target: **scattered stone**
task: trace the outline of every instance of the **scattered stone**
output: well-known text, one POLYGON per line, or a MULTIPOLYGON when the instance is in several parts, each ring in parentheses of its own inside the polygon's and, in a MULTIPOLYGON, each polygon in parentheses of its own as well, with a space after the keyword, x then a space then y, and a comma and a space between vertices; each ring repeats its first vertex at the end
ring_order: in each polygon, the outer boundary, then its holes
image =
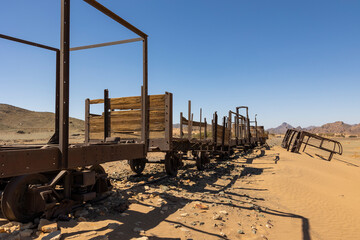
POLYGON ((207 205, 205 205, 201 203, 197 204, 195 204, 195 208, 203 210, 208 210, 209 208, 209 206, 207 205))
POLYGON ((136 227, 132 230, 135 232, 142 232, 144 230, 138 227, 136 227))
POLYGON ((33 231, 34 230, 28 229, 24 229, 26 230, 22 230, 19 234, 21 238, 30 237, 32 235, 33 231))
POLYGON ((148 186, 144 186, 144 189, 147 190, 145 191, 150 190, 150 187, 148 186))
POLYGON ((13 233, 15 231, 19 231, 21 227, 21 223, 17 222, 10 222, 6 224, 1 226, 0 229, 0 233, 13 233))
POLYGON ((227 211, 221 210, 223 211, 219 211, 219 214, 224 216, 228 215, 227 211))
POLYGON ((179 215, 182 217, 186 217, 190 214, 186 213, 183 213, 179 215))
POLYGON ((38 230, 40 230, 45 233, 51 233, 57 231, 58 227, 56 222, 52 222, 46 219, 40 219, 39 225, 38 226, 38 230))
POLYGON ((238 230, 238 234, 244 234, 244 231, 240 229, 238 230))
POLYGON ((120 225, 119 223, 109 223, 107 226, 108 229, 113 229, 113 230, 121 226, 120 225))
POLYGON ((42 240, 60 240, 62 235, 61 233, 62 232, 58 230, 58 231, 51 232, 51 233, 42 238, 42 240))
POLYGON ((160 189, 165 192, 168 191, 169 191, 169 187, 162 185, 161 184, 160 189))
POLYGON ((175 224, 174 227, 176 228, 180 228, 182 226, 179 224, 175 224))
POLYGON ((80 222, 84 222, 88 220, 87 219, 83 217, 79 217, 77 220, 80 222))
POLYGON ((28 223, 21 224, 20 228, 21 230, 25 230, 30 228, 34 228, 35 226, 32 222, 28 222, 28 223))
POLYGON ((222 220, 222 218, 219 214, 215 214, 213 217, 213 220, 222 220))

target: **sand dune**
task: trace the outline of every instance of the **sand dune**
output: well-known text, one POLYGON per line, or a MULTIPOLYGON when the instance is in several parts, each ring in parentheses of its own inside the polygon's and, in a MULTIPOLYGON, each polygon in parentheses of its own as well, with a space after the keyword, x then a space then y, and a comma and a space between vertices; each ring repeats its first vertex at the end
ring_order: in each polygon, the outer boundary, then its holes
MULTIPOLYGON (((280 154, 280 160, 274 169, 273 174, 264 174, 260 185, 269 189, 266 195, 268 206, 283 211, 287 211, 300 216, 297 218, 278 218, 277 223, 280 227, 273 232, 274 239, 359 239, 360 233, 360 190, 358 186, 360 175, 360 168, 350 160, 343 156, 337 157, 331 162, 325 161, 320 158, 314 157, 304 154, 295 154, 287 152, 278 146, 266 154, 280 154)), ((262 166, 260 158, 258 166, 262 166)))

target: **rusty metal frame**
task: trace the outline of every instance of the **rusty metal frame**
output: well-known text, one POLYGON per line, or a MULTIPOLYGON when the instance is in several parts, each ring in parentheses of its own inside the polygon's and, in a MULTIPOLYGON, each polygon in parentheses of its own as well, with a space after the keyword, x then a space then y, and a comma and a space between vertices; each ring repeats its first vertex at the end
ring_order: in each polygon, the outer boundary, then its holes
POLYGON ((236 107, 236 113, 239 114, 239 109, 246 109, 246 118, 247 134, 248 144, 251 144, 251 140, 250 125, 250 121, 248 111, 248 107, 246 106, 240 106, 236 107))
POLYGON ((294 129, 288 129, 285 135, 284 136, 281 146, 289 151, 296 153, 300 151, 302 146, 304 146, 303 150, 301 151, 305 152, 306 147, 309 146, 325 151, 330 153, 328 160, 330 162, 334 154, 338 154, 342 156, 343 150, 341 143, 335 140, 319 136, 315 134, 305 131, 294 129), (320 144, 316 145, 309 143, 309 141, 311 138, 315 139, 320 140, 320 144), (323 144, 325 142, 329 142, 333 144, 333 148, 332 149, 324 147, 323 144), (307 139, 308 140, 304 141, 306 137, 307 139))
MULTIPOLYGON (((143 158, 146 154, 148 142, 149 119, 148 112, 148 66, 147 35, 111 11, 96 1, 94 0, 84 0, 84 1, 119 23, 128 29, 140 36, 141 38, 131 39, 107 43, 78 47, 70 49, 70 0, 61 0, 61 20, 60 49, 16 38, 1 34, 1 38, 49 50, 55 51, 57 64, 56 73, 56 88, 55 133, 50 143, 56 145, 48 145, 46 149, 38 148, 33 149, 15 148, 12 151, 7 148, 0 152, 0 178, 15 176, 23 174, 65 169, 84 166, 102 162, 126 159, 143 158), (113 45, 143 40, 143 80, 142 93, 143 97, 142 120, 142 128, 144 129, 142 139, 142 144, 101 144, 97 146, 89 145, 76 145, 72 148, 69 147, 69 69, 70 51, 113 45)), ((66 184, 65 196, 70 198, 69 185, 66 184)), ((86 116, 85 121, 85 128, 88 128, 89 120, 86 116)), ((65 175, 65 183, 69 183, 69 176, 65 175)))
POLYGON ((36 47, 48 50, 53 51, 56 53, 56 89, 55 96, 56 94, 55 107, 55 131, 54 135, 51 140, 50 143, 57 144, 59 140, 58 135, 59 137, 59 108, 60 80, 60 50, 56 48, 49 46, 29 41, 23 39, 17 38, 2 34, 0 34, 0 38, 1 38, 12 41, 36 47))

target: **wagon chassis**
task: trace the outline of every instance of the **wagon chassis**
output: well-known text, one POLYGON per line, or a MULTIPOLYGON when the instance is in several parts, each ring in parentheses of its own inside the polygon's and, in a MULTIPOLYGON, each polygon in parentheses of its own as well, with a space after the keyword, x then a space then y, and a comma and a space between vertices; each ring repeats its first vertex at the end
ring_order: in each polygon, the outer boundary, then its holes
POLYGON ((1 201, 1 206, 4 217, 10 220, 23 221, 28 221, 44 212, 49 217, 58 215, 69 210, 72 205, 96 198, 111 188, 105 172, 99 164, 105 162, 129 159, 146 159, 148 132, 147 96, 148 88, 147 35, 102 5, 94 0, 83 0, 87 3, 128 29, 137 34, 139 38, 130 39, 113 42, 70 48, 70 0, 61 0, 61 30, 60 49, 1 34, 0 38, 56 52, 56 84, 55 133, 46 145, 25 147, 21 146, 0 146, 0 180, 4 188, 1 201), (82 144, 69 144, 69 69, 70 51, 74 51, 126 43, 143 41, 143 75, 141 121, 143 131, 140 142, 132 143, 125 143, 110 141, 86 142, 82 144))

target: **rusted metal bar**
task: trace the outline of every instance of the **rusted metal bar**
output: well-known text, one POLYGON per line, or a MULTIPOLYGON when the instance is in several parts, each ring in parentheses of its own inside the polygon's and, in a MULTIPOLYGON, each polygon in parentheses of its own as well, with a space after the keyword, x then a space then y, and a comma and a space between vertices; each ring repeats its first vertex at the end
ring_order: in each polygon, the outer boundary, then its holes
POLYGON ((230 154, 231 137, 233 136, 231 136, 232 134, 232 128, 231 124, 232 126, 232 120, 231 122, 232 116, 230 110, 229 113, 228 119, 227 126, 229 132, 228 141, 229 146, 228 150, 230 154))
POLYGON ((223 117, 223 121, 222 132, 222 139, 221 146, 221 150, 224 151, 225 139, 226 123, 226 117, 223 117))
POLYGON ((109 93, 108 89, 105 89, 104 92, 104 141, 106 141, 106 138, 110 137, 111 133, 110 135, 111 128, 110 123, 111 123, 110 118, 110 104, 109 93))
POLYGON ((215 145, 216 147, 217 145, 217 133, 218 123, 218 119, 217 112, 214 113, 213 122, 213 141, 215 145))
POLYGON ((258 138, 258 134, 257 121, 257 117, 256 119, 257 115, 256 113, 255 116, 255 129, 256 141, 260 140, 258 138))
POLYGON ((142 128, 143 140, 145 145, 145 149, 148 149, 149 143, 149 107, 148 86, 148 41, 147 36, 148 35, 144 34, 143 38, 143 94, 144 96, 142 100, 143 100, 142 119, 142 124, 143 130, 142 128))
POLYGON ((202 133, 202 108, 200 108, 200 126, 199 130, 200 134, 200 137, 199 137, 201 141, 202 137, 201 135, 202 133))
POLYGON ((204 122, 205 126, 204 127, 204 139, 206 140, 208 135, 207 132, 207 122, 206 118, 204 118, 204 122))
POLYGON ((89 143, 90 139, 90 100, 88 97, 85 101, 85 143, 89 143))
POLYGON ((183 138, 183 125, 182 121, 183 117, 183 113, 181 111, 180 113, 180 138, 183 138))
POLYGON ((90 45, 76 47, 70 48, 70 52, 71 51, 83 50, 88 49, 102 47, 106 46, 110 46, 122 44, 135 42, 142 41, 143 41, 143 38, 134 38, 130 39, 116 41, 103 43, 90 45))
POLYGON ((55 100, 55 139, 56 137, 55 143, 58 144, 59 144, 59 129, 60 121, 59 123, 60 113, 60 52, 58 49, 56 52, 56 73, 55 100))
MULTIPOLYGON (((61 29, 60 52, 60 89, 59 126, 59 148, 61 156, 61 169, 68 169, 69 165, 68 159, 69 127, 69 59, 70 31, 70 0, 61 0, 61 29)), ((70 175, 66 175, 64 182, 64 192, 65 198, 70 199, 71 195, 71 184, 70 175)))
POLYGON ((70 33, 70 0, 61 0, 61 30, 60 53, 60 98, 59 131, 59 148, 62 156, 61 161, 61 165, 63 169, 68 168, 68 146, 69 124, 69 55, 70 33))
POLYGON ((138 35, 143 38, 146 38, 147 36, 147 35, 131 24, 107 8, 96 1, 94 0, 83 0, 86 2, 103 13, 111 18, 138 35))
POLYGON ((169 146, 168 149, 172 149, 172 138, 173 132, 172 113, 172 94, 167 92, 166 91, 165 106, 165 140, 167 145, 169 146))
POLYGON ((0 34, 0 38, 6 39, 8 40, 17 42, 33 46, 49 50, 54 51, 59 51, 59 49, 52 47, 37 43, 25 40, 18 38, 17 38, 2 34, 0 34))
POLYGON ((192 135, 191 120, 191 102, 189 99, 188 104, 188 139, 191 140, 192 135))

